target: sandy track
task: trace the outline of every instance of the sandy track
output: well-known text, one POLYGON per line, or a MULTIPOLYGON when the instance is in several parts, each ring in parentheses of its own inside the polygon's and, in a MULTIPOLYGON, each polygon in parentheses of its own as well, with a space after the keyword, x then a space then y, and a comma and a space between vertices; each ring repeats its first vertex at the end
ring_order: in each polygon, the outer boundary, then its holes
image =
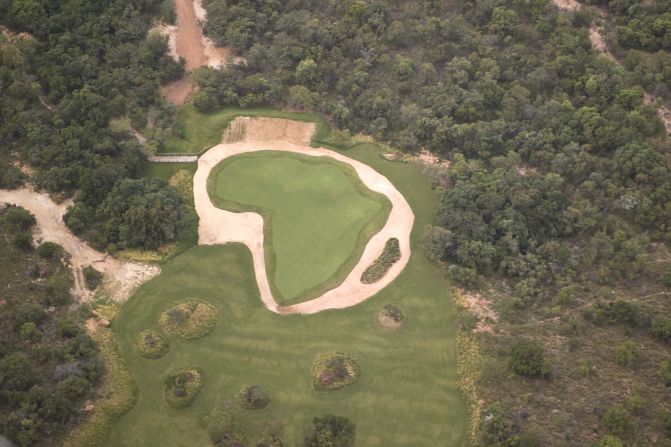
POLYGON ((239 118, 247 122, 247 131, 241 133, 241 141, 217 145, 201 156, 194 178, 194 192, 195 206, 200 218, 199 231, 199 245, 210 245, 236 242, 246 244, 252 253, 255 276, 262 300, 269 310, 282 314, 311 314, 330 309, 342 309, 362 302, 379 292, 394 280, 408 263, 411 254, 410 235, 414 221, 414 215, 408 203, 390 181, 369 166, 338 153, 324 148, 315 149, 308 146, 309 137, 314 130, 314 125, 285 120, 262 118, 239 118), (231 156, 260 150, 283 151, 319 157, 330 157, 352 166, 367 187, 388 197, 393 205, 389 217, 383 228, 369 240, 359 261, 343 282, 335 288, 312 300, 289 306, 280 306, 272 295, 266 270, 264 247, 263 218, 254 212, 234 213, 215 207, 207 193, 207 180, 212 169, 221 161, 231 156), (396 238, 400 241, 401 259, 395 263, 381 280, 373 284, 363 284, 360 280, 362 273, 381 255, 388 238, 396 238))
MULTIPOLYGON (((194 0, 175 0, 177 21, 175 26, 162 25, 158 28, 160 32, 169 37, 169 53, 174 58, 183 57, 186 62, 185 69, 190 71, 202 66, 219 67, 225 64, 228 53, 228 49, 215 46, 212 40, 204 36, 202 32, 201 23, 206 20, 206 14, 201 2, 194 0)), ((195 87, 187 77, 168 84, 161 88, 162 94, 170 101, 178 105, 184 104, 195 91, 195 87)))
POLYGON ((70 260, 75 282, 73 293, 82 301, 88 301, 92 296, 92 292, 87 289, 84 282, 83 269, 90 265, 104 274, 103 287, 109 296, 116 301, 122 301, 128 298, 139 285, 157 275, 160 271, 159 267, 132 262, 123 262, 97 251, 71 233, 63 221, 63 216, 71 202, 67 201, 60 204, 53 202, 46 193, 39 193, 27 188, 13 190, 0 190, 0 203, 10 203, 18 205, 26 209, 35 215, 37 221, 36 230, 34 235, 36 241, 50 241, 60 244, 70 255, 70 260))

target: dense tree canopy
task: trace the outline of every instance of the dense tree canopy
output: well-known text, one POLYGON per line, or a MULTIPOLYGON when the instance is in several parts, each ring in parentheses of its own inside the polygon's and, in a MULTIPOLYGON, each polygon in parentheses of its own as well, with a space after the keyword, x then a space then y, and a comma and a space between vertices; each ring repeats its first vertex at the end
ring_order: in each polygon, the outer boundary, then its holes
MULTIPOLYGON (((88 237, 101 249, 110 244, 153 248, 184 235, 183 229, 194 221, 181 200, 166 185, 135 182, 136 188, 123 187, 125 179, 139 177, 143 161, 139 144, 108 126, 112 118, 129 117, 131 125, 139 129, 162 125, 163 116, 173 110, 159 94, 159 83, 182 76, 183 68, 166 55, 167 41, 157 33, 148 33, 152 16, 161 12, 161 1, 92 1, 83 3, 24 0, 1 0, 0 5, 0 22, 12 31, 0 37, 0 143, 1 159, 8 161, 17 156, 37 169, 34 181, 51 192, 79 193, 68 224, 88 237), (123 209, 123 216, 115 214, 114 219, 103 205, 113 200, 123 209), (126 226, 126 230, 111 228, 122 223, 126 226), (161 225, 154 228, 146 227, 159 221, 161 225), (114 189, 116 195, 105 200, 114 189)), ((8 163, 0 163, 0 186, 16 186, 22 175, 8 163)))

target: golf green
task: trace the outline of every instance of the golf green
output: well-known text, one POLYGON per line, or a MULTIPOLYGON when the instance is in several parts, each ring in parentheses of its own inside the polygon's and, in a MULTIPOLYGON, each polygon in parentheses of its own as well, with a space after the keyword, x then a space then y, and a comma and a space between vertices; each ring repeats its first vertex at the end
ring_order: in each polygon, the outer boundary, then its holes
POLYGON ((464 445, 467 420, 465 405, 457 388, 455 316, 449 286, 440 273, 422 254, 419 246, 422 228, 432 221, 438 198, 417 165, 387 162, 371 147, 358 147, 347 152, 348 156, 369 164, 392 181, 413 207, 416 219, 412 240, 414 250, 408 266, 391 285, 364 303, 348 309, 323 312, 308 316, 281 316, 268 311, 261 302, 252 272, 251 255, 245 246, 234 244, 189 249, 164 265, 162 274, 146 284, 123 306, 113 324, 113 331, 139 391, 137 403, 129 412, 113 422, 107 447, 210 446, 203 420, 216 405, 226 402, 235 407, 236 394, 243 384, 258 384, 271 395, 272 402, 266 409, 253 411, 238 409, 235 417, 248 439, 247 445, 254 445, 267 423, 280 423, 284 428, 285 446, 300 446, 313 417, 330 414, 348 417, 357 425, 357 447, 432 446, 454 447, 464 445), (189 297, 197 298, 217 306, 219 320, 211 333, 199 340, 185 340, 169 336, 170 350, 164 357, 155 360, 145 359, 135 350, 136 336, 145 329, 161 330, 158 318, 174 301, 189 297), (318 352, 344 352, 356 358, 361 368, 361 377, 354 385, 335 391, 315 391, 311 385, 311 364, 318 352), (202 367, 206 383, 191 407, 180 410, 172 409, 163 399, 164 378, 173 371, 194 366, 202 367), (406 317, 402 327, 393 332, 379 328, 377 313, 388 302, 402 307, 406 317))
POLYGON ((220 208, 235 211, 254 211, 263 215, 267 270, 275 299, 281 304, 289 304, 313 298, 342 282, 359 259, 370 237, 380 230, 387 219, 391 205, 386 197, 370 190, 363 184, 352 167, 327 157, 315 157, 285 152, 261 151, 234 156, 223 161, 212 171, 208 180, 208 190, 213 203, 220 208))

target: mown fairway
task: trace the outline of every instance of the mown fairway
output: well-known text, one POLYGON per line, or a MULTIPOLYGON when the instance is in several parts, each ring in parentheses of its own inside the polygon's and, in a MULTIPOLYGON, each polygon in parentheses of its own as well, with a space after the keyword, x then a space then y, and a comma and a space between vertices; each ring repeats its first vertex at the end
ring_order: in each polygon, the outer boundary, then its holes
POLYGON ((271 394, 273 401, 267 409, 256 411, 238 410, 242 426, 252 446, 266 421, 278 421, 284 424, 286 446, 301 446, 304 431, 314 416, 329 413, 348 417, 357 424, 357 446, 462 446, 466 426, 465 406, 456 388, 455 321, 448 285, 437 271, 421 254, 418 244, 423 227, 430 221, 437 198, 421 175, 419 165, 386 162, 372 149, 360 147, 346 152, 348 156, 366 162, 391 179, 413 207, 417 217, 413 239, 415 250, 407 268, 391 286, 361 305, 344 310, 323 312, 312 316, 278 316, 263 308, 253 279, 250 254, 245 247, 237 245, 192 248, 165 265, 161 275, 141 288, 133 298, 123 306, 114 324, 114 331, 140 391, 137 405, 113 425, 108 446, 182 447, 209 446, 202 420, 218 402, 231 399, 242 384, 260 384, 271 394), (134 344, 137 333, 148 328, 159 330, 158 317, 175 300, 195 296, 218 306, 220 319, 214 331, 201 340, 185 341, 170 336, 170 353, 158 360, 146 360, 135 353, 134 344), (345 389, 319 393, 311 388, 310 367, 315 354, 325 351, 343 351, 357 357, 363 371, 359 382, 345 389), (184 410, 173 410, 163 400, 163 379, 172 370, 192 365, 203 367, 206 377, 204 388, 192 407, 184 410), (396 333, 386 333, 377 326, 376 313, 386 302, 403 306, 407 319, 396 333))
POLYGON ((223 161, 213 171, 208 181, 208 189, 214 204, 223 209, 238 211, 256 211, 264 216, 264 225, 267 269, 276 300, 282 304, 298 302, 320 295, 327 285, 329 289, 342 281, 360 257, 369 238, 381 229, 387 219, 390 203, 383 195, 375 193, 364 186, 352 168, 329 158, 265 151, 236 156, 223 161))

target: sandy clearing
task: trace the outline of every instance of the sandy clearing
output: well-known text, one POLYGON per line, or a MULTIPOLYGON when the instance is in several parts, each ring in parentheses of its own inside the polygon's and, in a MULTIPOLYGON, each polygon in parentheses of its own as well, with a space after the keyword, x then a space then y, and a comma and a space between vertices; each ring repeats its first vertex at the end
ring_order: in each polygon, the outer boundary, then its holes
POLYGON ((414 215, 407 201, 388 179, 369 166, 338 153, 324 148, 313 149, 307 145, 314 130, 314 124, 285 120, 265 118, 243 118, 237 125, 246 122, 246 132, 241 132, 241 140, 220 144, 205 152, 198 161, 198 168, 194 176, 194 197, 196 210, 200 218, 199 231, 199 245, 211 245, 235 242, 247 245, 252 253, 255 276, 262 300, 269 310, 282 314, 311 314, 330 309, 342 309, 358 304, 373 296, 393 281, 407 265, 411 254, 410 235, 414 221, 414 215), (367 187, 388 197, 393 205, 389 217, 383 228, 369 240, 359 261, 342 283, 319 297, 305 302, 289 306, 280 306, 272 295, 266 271, 264 247, 263 219, 258 213, 234 213, 214 207, 207 192, 207 180, 212 169, 222 160, 235 155, 263 150, 282 151, 320 157, 330 157, 352 166, 367 187), (382 253, 388 238, 396 238, 400 241, 401 259, 393 265, 381 280, 373 284, 362 284, 360 280, 362 274, 382 253))
POLYGON ((552 2, 558 9, 566 11, 577 11, 582 9, 583 5, 575 0, 552 0, 552 2))
POLYGON ((86 288, 82 269, 90 265, 104 274, 102 287, 109 297, 116 301, 122 301, 128 298, 139 285, 159 274, 161 270, 156 266, 130 262, 122 262, 106 254, 97 251, 71 233, 63 221, 63 216, 72 201, 67 201, 57 204, 50 199, 48 194, 36 192, 28 188, 13 190, 0 190, 0 202, 16 204, 26 209, 35 215, 37 223, 34 235, 37 242, 48 241, 59 243, 71 256, 70 260, 75 283, 72 293, 82 301, 89 301, 94 294, 86 288))

